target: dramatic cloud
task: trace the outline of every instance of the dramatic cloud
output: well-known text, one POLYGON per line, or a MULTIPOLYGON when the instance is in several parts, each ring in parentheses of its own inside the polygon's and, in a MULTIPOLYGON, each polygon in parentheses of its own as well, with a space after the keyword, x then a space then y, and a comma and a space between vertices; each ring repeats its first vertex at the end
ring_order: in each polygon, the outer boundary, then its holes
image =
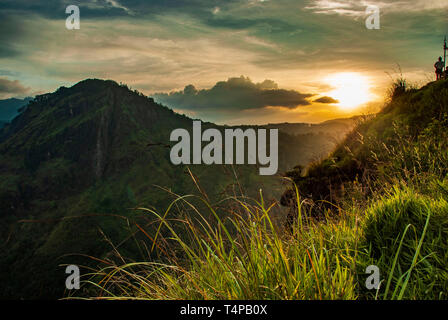
POLYGON ((117 17, 124 16, 139 16, 163 14, 176 12, 180 11, 191 15, 200 17, 213 15, 218 5, 221 8, 234 3, 244 3, 246 0, 161 0, 73 0, 69 1, 65 0, 35 0, 31 1, 27 0, 2 0, 0 3, 0 10, 5 11, 28 12, 36 13, 49 18, 58 19, 65 12, 65 8, 70 4, 79 6, 82 13, 81 16, 85 18, 117 17))
POLYGON ((219 82, 210 89, 197 90, 193 85, 186 86, 184 90, 175 92, 154 94, 153 97, 158 101, 169 106, 179 109, 188 110, 241 110, 258 109, 268 107, 283 107, 293 109, 299 106, 309 105, 311 103, 305 99, 314 95, 310 94, 304 94, 294 90, 279 89, 277 84, 270 80, 266 80, 260 83, 254 83, 247 77, 242 76, 238 78, 230 78, 226 81, 219 82))
POLYGON ((313 102, 321 103, 326 104, 330 104, 339 103, 339 101, 331 97, 325 96, 319 98, 314 100, 313 102))
POLYGON ((397 12, 418 12, 424 10, 442 10, 448 8, 448 2, 437 0, 419 0, 407 1, 385 0, 371 0, 367 1, 351 0, 314 0, 305 8, 320 14, 334 14, 358 17, 365 16, 365 10, 368 5, 376 5, 386 13, 397 12))
POLYGON ((5 78, 0 78, 0 98, 7 98, 13 96, 24 96, 30 92, 30 88, 25 87, 17 80, 12 81, 5 78))

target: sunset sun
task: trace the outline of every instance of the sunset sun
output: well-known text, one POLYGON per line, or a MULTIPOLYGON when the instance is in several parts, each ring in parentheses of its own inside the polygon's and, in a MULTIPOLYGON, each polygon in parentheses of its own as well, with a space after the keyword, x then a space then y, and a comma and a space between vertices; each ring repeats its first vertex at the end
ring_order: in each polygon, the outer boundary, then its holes
POLYGON ((370 86, 367 78, 357 73, 338 73, 328 77, 325 81, 335 89, 328 93, 328 95, 339 101, 337 105, 342 109, 347 111, 352 110, 370 101, 372 96, 369 90, 370 86))

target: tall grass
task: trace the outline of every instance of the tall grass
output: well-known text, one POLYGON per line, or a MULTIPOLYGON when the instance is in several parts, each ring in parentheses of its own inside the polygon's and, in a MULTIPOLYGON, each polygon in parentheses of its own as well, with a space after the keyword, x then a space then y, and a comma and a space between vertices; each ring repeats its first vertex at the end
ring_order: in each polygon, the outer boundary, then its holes
POLYGON ((343 212, 339 219, 328 218, 326 223, 316 222, 298 207, 298 218, 290 233, 274 221, 273 214, 277 204, 267 206, 261 193, 258 201, 236 198, 227 198, 232 208, 231 215, 224 217, 203 197, 188 196, 178 196, 162 215, 151 209, 140 208, 144 213, 157 217, 160 224, 158 234, 148 238, 155 251, 166 239, 173 240, 172 244, 162 250, 176 250, 174 257, 162 262, 149 261, 115 264, 110 262, 100 270, 84 275, 84 286, 97 289, 89 293, 95 299, 318 299, 407 299, 446 298, 448 279, 446 270, 447 246, 445 240, 448 235, 448 205, 443 199, 435 203, 412 192, 398 189, 370 207, 363 218, 355 212, 343 212), (378 266, 381 271, 382 285, 378 291, 368 291, 365 286, 365 267, 372 264, 378 266), (177 207, 175 203, 187 205, 197 216, 187 218, 167 219, 170 210, 177 207), (214 219, 207 218, 191 199, 198 198, 205 206, 214 219))
MULTIPOLYGON (((200 196, 177 196, 164 212, 142 208, 137 208, 143 214, 153 216, 159 225, 151 234, 139 227, 146 236, 151 251, 160 253, 160 259, 148 258, 146 262, 128 262, 116 252, 120 262, 104 260, 101 268, 85 275, 84 287, 89 288, 88 297, 104 299, 448 299, 448 148, 446 90, 444 82, 437 83, 439 90, 408 91, 406 82, 402 79, 393 86, 392 101, 378 116, 360 124, 355 132, 327 159, 310 167, 306 177, 297 177, 308 188, 328 177, 352 176, 351 170, 364 176, 345 182, 340 189, 338 203, 318 200, 325 205, 311 208, 309 199, 301 199, 296 184, 289 192, 295 218, 287 228, 281 222, 282 211, 277 203, 266 203, 261 192, 257 200, 234 196, 218 203, 212 203, 200 187, 200 196), (367 290, 365 283, 367 276, 365 270, 368 265, 377 265, 380 271, 381 284, 378 290, 367 290), (419 123, 420 115, 426 116, 426 123, 419 123), (319 211, 319 221, 315 218, 316 207, 319 211)), ((327 192, 317 188, 314 193, 327 192)))
POLYGON ((169 210, 162 215, 150 209, 141 208, 144 212, 155 216, 160 220, 160 224, 168 230, 170 238, 176 241, 177 248, 181 248, 183 259, 174 259, 165 263, 148 262, 106 266, 98 272, 93 273, 85 283, 99 288, 98 297, 148 299, 356 299, 354 270, 355 266, 352 244, 353 239, 344 225, 315 226, 299 208, 298 216, 302 216, 294 227, 292 233, 286 233, 273 221, 272 212, 276 204, 267 206, 261 193, 259 201, 234 198, 226 200, 232 202, 232 214, 223 220, 213 206, 205 198, 200 199, 215 219, 211 221, 206 218, 187 197, 179 197, 173 202, 182 202, 196 213, 196 219, 185 219, 176 221, 184 228, 175 227, 173 222, 165 218, 169 210), (177 230, 186 231, 181 235, 177 230))

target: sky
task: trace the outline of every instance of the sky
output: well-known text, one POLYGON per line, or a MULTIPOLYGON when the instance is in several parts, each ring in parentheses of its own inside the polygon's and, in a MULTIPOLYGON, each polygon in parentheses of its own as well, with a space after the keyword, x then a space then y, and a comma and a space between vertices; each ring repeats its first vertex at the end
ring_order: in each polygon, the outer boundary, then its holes
POLYGON ((85 1, 65 0, 0 0, 0 99, 29 96, 54 91, 61 86, 71 86, 86 78, 111 79, 138 90, 181 113, 220 124, 258 124, 282 122, 316 122, 378 111, 384 103, 388 86, 401 72, 411 85, 421 85, 434 79, 433 64, 443 54, 443 36, 448 33, 448 0, 363 1, 345 0, 98 0, 85 1), (66 29, 66 8, 71 4, 80 8, 80 29, 70 30, 66 29), (380 11, 380 29, 366 28, 366 7, 376 5, 380 11))

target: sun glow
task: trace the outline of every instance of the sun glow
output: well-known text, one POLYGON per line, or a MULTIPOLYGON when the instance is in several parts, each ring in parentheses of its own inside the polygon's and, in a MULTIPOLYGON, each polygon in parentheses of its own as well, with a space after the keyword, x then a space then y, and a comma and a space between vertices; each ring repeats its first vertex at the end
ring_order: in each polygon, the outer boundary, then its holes
POLYGON ((354 109, 368 102, 372 99, 369 82, 367 78, 357 73, 337 73, 326 78, 325 81, 335 89, 327 93, 331 97, 339 101, 337 104, 341 109, 349 111, 354 109))

